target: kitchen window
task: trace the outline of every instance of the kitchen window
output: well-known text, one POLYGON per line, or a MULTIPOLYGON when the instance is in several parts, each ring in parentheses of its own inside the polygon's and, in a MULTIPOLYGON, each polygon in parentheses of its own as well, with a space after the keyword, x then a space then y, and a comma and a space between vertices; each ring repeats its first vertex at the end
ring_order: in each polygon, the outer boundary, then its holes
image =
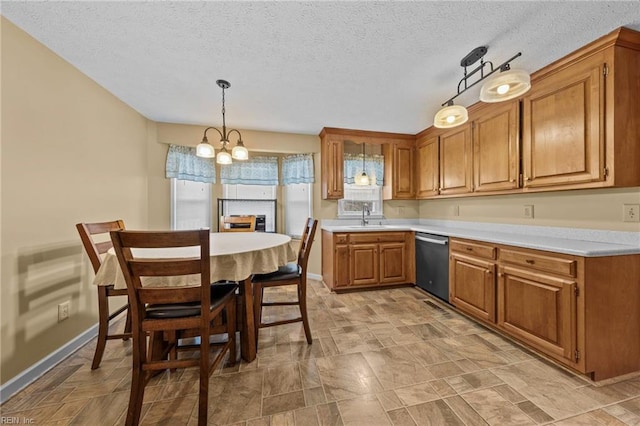
POLYGON ((363 186, 344 183, 344 198, 338 201, 338 217, 351 218, 362 216, 364 206, 366 205, 370 211, 370 216, 377 217, 383 217, 382 187, 377 185, 363 186))
POLYGON ((172 178, 171 181, 171 229, 178 230, 207 228, 211 229, 211 183, 197 182, 172 178))

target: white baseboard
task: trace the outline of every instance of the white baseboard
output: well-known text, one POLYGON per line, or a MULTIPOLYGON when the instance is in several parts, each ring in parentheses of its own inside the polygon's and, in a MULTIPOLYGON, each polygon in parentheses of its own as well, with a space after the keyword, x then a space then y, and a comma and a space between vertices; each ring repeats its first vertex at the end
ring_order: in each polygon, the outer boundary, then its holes
POLYGON ((321 281, 322 281, 322 275, 310 273, 307 273, 307 278, 316 280, 321 281))
POLYGON ((0 386, 0 404, 4 403, 17 393, 36 380, 87 343, 92 339, 97 336, 98 328, 98 323, 85 331, 58 349, 36 363, 13 378, 0 386))

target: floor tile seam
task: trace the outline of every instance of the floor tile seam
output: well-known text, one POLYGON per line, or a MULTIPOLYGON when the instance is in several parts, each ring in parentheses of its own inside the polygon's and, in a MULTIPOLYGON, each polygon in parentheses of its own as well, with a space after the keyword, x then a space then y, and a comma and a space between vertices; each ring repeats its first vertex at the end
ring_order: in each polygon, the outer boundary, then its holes
MULTIPOLYGON (((538 424, 538 422, 526 413, 518 404, 528 401, 532 403, 535 407, 542 411, 546 414, 553 419, 553 417, 532 401, 528 399, 515 403, 510 401, 504 397, 497 391, 494 390, 504 401, 518 411, 523 414, 533 422, 533 424, 538 424)), ((458 395, 464 400, 467 405, 477 412, 470 402, 466 400, 462 394, 458 395)), ((489 424, 488 419, 487 419, 479 413, 478 413, 482 419, 489 424)), ((484 388, 486 389, 492 389, 491 388, 484 388)), ((557 421, 556 419, 551 421, 557 421)))
POLYGON ((456 396, 460 397, 469 408, 470 409, 477 414, 480 418, 484 420, 487 425, 490 423, 467 401, 460 395, 458 394, 459 395, 454 395, 447 397, 445 397, 441 398, 446 405, 452 410, 465 425, 472 426, 478 426, 476 425, 468 425, 461 416, 461 415, 447 400, 456 396))
MULTIPOLYGON (((580 411, 562 418, 552 420, 552 421, 544 423, 545 425, 574 418, 580 416, 599 410, 603 410, 603 409, 620 403, 615 402, 614 403, 606 404, 595 407, 591 407, 588 411, 580 411)), ((621 422, 627 424, 622 420, 615 415, 609 414, 621 422)), ((543 411, 545 411, 541 407, 537 407, 543 411)), ((624 410, 631 413, 630 410, 624 410)), ((546 413, 551 417, 551 414, 546 413)))

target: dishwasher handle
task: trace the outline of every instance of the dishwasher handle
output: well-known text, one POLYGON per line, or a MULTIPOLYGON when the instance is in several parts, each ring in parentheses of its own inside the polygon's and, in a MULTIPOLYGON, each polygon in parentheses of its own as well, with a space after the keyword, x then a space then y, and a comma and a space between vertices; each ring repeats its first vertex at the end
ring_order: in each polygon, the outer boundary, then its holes
POLYGON ((415 238, 417 240, 425 242, 437 244, 442 245, 447 245, 449 241, 445 240, 438 240, 430 238, 419 236, 416 235, 415 238))

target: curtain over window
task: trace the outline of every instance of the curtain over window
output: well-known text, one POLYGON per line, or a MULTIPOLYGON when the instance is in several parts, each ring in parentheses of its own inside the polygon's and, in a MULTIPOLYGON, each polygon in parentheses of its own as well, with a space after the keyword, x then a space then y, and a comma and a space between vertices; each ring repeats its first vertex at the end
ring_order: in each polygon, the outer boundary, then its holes
POLYGON ((283 179, 283 185, 297 184, 302 183, 314 183, 314 171, 313 154, 305 154, 291 155, 283 158, 283 169, 282 173, 283 179))
MULTIPOLYGON (((377 186, 383 186, 384 166, 384 157, 381 155, 364 155, 364 169, 367 174, 377 186)), ((363 154, 354 154, 344 153, 344 182, 348 184, 354 184, 355 182, 354 178, 363 172, 363 154)))
POLYGON ((212 183, 216 183, 216 174, 214 162, 210 159, 201 158, 196 156, 195 148, 184 146, 170 145, 166 162, 166 177, 197 182, 212 183))
POLYGON ((278 185, 278 157, 265 157, 255 156, 246 161, 234 161, 232 164, 221 166, 221 184, 265 185, 278 185))

